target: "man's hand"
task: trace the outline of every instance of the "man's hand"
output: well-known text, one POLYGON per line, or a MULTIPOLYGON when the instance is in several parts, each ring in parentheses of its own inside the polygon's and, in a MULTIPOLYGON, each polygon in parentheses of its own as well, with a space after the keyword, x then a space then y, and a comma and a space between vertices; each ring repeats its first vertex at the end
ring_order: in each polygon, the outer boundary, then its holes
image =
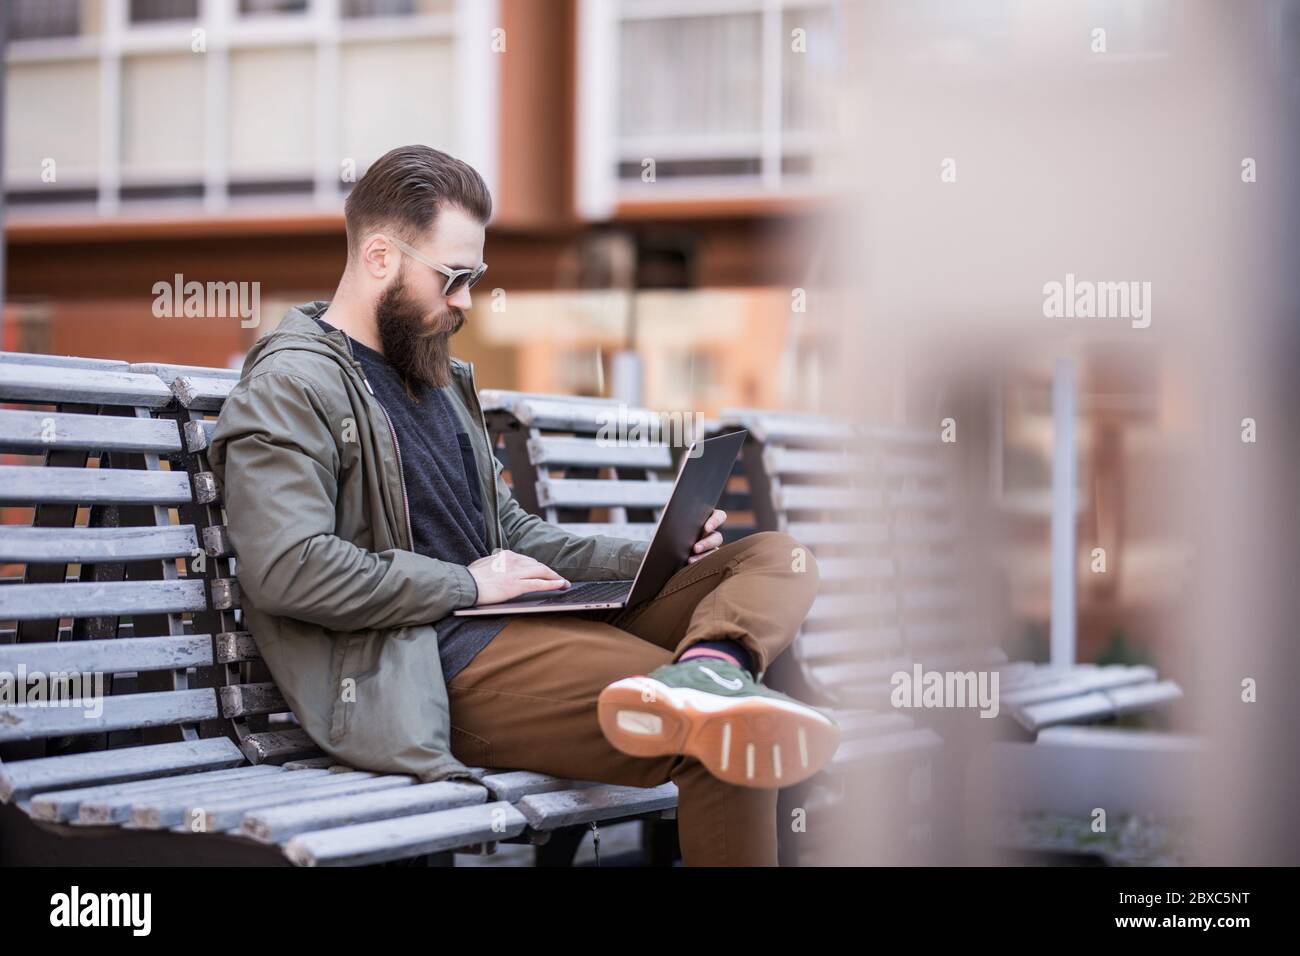
POLYGON ((503 550, 494 554, 478 559, 467 566, 478 587, 478 600, 476 606, 499 603, 533 592, 564 589, 570 586, 570 582, 548 567, 530 557, 507 550, 503 550))
POLYGON ((692 554, 688 559, 688 564, 693 564, 723 544, 722 534, 716 530, 726 521, 726 513, 721 510, 714 510, 702 529, 704 533, 692 548, 692 554))

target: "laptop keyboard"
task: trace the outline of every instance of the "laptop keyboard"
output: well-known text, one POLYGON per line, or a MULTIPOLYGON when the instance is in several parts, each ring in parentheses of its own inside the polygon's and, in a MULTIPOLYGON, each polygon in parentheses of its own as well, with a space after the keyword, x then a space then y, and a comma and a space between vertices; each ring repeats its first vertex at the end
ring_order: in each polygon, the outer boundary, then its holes
POLYGON ((549 593, 539 597, 523 594, 511 602, 527 601, 537 604, 578 603, 598 603, 608 601, 625 599, 630 592, 632 581, 615 581, 613 582, 585 582, 577 583, 560 593, 549 593))

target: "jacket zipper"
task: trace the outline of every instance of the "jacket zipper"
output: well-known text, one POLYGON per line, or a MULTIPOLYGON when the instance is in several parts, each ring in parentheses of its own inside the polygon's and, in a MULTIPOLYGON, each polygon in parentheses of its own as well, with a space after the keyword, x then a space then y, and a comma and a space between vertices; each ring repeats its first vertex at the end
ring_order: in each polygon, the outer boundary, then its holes
MULTIPOLYGON (((488 465, 489 474, 496 474, 490 458, 495 456, 492 440, 486 426, 477 391, 474 386, 473 365, 469 362, 470 378, 468 390, 473 400, 475 411, 479 419, 490 459, 488 465)), ((491 500, 495 526, 498 532, 497 537, 497 547, 504 549, 505 545, 499 515, 499 510, 495 486, 495 482, 490 482, 489 494, 491 500)))
POLYGON ((374 391, 365 374, 362 366, 355 359, 350 340, 345 334, 345 342, 354 365, 360 375, 367 390, 376 400, 384 416, 394 443, 397 458, 399 479, 402 490, 405 520, 408 537, 406 542, 408 550, 413 550, 413 533, 410 518, 408 493, 404 478, 400 448, 400 443, 394 426, 386 410, 374 391))

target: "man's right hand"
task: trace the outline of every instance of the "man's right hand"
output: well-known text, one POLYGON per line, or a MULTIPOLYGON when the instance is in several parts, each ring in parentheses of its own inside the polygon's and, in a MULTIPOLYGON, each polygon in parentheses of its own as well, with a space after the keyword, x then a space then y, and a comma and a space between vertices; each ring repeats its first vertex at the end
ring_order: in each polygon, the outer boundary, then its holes
POLYGON ((494 554, 478 559, 467 566, 476 583, 478 590, 478 600, 475 606, 500 603, 533 592, 565 589, 571 585, 568 581, 550 568, 530 557, 507 550, 503 550, 494 554))

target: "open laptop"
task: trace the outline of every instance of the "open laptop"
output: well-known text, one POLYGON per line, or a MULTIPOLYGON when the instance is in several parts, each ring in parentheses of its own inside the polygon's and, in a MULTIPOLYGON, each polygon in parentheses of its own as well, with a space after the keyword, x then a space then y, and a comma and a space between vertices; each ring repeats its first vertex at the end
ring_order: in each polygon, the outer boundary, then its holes
POLYGON ((620 608, 654 597, 674 574, 687 563, 691 550, 723 492, 747 432, 741 430, 694 442, 683 459, 671 492, 634 580, 579 582, 562 591, 549 591, 517 597, 504 602, 459 609, 453 614, 463 616, 558 612, 620 608))

